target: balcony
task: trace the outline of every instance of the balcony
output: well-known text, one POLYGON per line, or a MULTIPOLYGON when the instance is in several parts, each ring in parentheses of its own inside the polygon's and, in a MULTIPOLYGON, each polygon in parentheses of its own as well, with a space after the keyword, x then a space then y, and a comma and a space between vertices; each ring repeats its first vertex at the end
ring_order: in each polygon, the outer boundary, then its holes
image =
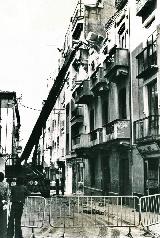
POLYGON ((158 115, 153 115, 155 116, 151 116, 135 121, 134 124, 134 129, 135 143, 143 142, 147 142, 155 140, 159 140, 160 138, 160 127, 159 129, 160 121, 160 116, 158 115))
POLYGON ((72 139, 72 149, 74 150, 78 149, 82 149, 89 148, 90 146, 89 139, 89 135, 87 134, 81 134, 73 138, 72 139))
POLYGON ((75 103, 78 104, 87 104, 92 100, 93 96, 91 91, 90 90, 90 81, 88 80, 84 80, 75 91, 73 95, 73 96, 75 99, 75 103))
POLYGON ((89 133, 90 141, 90 145, 91 147, 94 146, 98 145, 103 143, 103 129, 102 128, 98 128, 94 130, 89 133))
POLYGON ((83 122, 83 108, 79 106, 77 106, 73 111, 72 109, 71 116, 71 126, 77 125, 78 124, 82 124, 83 122))
POLYGON ((157 72, 158 68, 157 63, 157 55, 156 46, 156 42, 155 42, 151 44, 150 44, 145 48, 142 51, 138 56, 137 54, 138 67, 138 71, 137 78, 146 78, 152 75, 157 72))
POLYGON ((75 40, 79 39, 81 32, 83 29, 83 22, 82 24, 81 20, 84 19, 84 5, 81 0, 79 0, 76 7, 73 15, 71 19, 72 27, 73 34, 72 35, 73 39, 77 39, 75 40))
POLYGON ((117 9, 117 10, 121 10, 125 5, 128 1, 129 0, 116 0, 115 5, 117 9))
POLYGON ((103 142, 105 142, 105 143, 113 140, 122 139, 128 139, 126 140, 130 139, 130 121, 128 120, 124 120, 118 119, 116 120, 109 123, 108 122, 104 128, 103 126, 103 142))
POLYGON ((148 11, 148 9, 152 9, 150 8, 155 9, 156 7, 156 2, 158 1, 154 0, 136 0, 136 12, 137 16, 141 16, 145 15, 148 11))
POLYGON ((116 48, 115 48, 111 55, 108 56, 105 61, 106 63, 106 73, 105 77, 112 79, 110 80, 114 79, 117 80, 122 78, 122 79, 128 75, 129 61, 129 54, 128 49, 116 48))
POLYGON ((91 81, 91 89, 95 95, 100 95, 104 93, 109 90, 109 82, 107 80, 104 76, 104 69, 105 68, 99 67, 97 71, 93 73, 90 79, 91 81))

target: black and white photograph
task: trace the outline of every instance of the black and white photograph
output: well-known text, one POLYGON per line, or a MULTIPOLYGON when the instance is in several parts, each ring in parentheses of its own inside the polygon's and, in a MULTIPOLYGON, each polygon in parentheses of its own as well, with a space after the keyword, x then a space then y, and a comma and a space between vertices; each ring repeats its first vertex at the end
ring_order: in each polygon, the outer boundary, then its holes
POLYGON ((160 0, 0 0, 0 238, 143 238, 148 237, 155 238, 160 237, 160 72, 160 0))

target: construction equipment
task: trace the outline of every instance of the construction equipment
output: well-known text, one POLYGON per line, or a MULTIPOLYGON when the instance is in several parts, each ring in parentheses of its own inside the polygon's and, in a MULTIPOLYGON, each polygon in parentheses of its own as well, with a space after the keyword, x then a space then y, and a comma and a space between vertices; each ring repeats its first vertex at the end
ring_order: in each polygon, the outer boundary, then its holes
POLYGON ((6 165, 6 176, 9 180, 13 182, 13 178, 20 176, 25 177, 27 185, 30 190, 34 192, 40 192, 44 197, 48 197, 50 193, 50 180, 45 176, 43 164, 44 164, 44 161, 38 162, 37 160, 38 148, 39 140, 45 127, 48 118, 56 102, 57 98, 58 98, 65 83, 66 79, 66 75, 70 65, 75 55, 79 48, 83 43, 79 42, 74 48, 68 51, 65 57, 65 60, 56 78, 47 98, 44 102, 42 109, 29 138, 29 139, 20 157, 21 158, 12 158, 11 165, 6 165), (34 148, 34 151, 31 164, 27 162, 34 148))

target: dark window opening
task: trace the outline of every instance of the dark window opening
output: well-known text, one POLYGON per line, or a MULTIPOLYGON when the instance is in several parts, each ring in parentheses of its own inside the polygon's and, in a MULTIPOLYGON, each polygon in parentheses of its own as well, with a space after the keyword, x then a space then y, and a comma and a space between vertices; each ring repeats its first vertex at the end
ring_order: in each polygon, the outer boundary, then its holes
POLYGON ((95 163, 95 158, 92 158, 90 161, 90 167, 91 181, 91 187, 94 186, 95 186, 95 166, 96 168, 95 163))
POLYGON ((90 131, 93 131, 94 129, 94 110, 93 108, 90 112, 90 131))
POLYGON ((158 100, 157 85, 157 81, 156 81, 152 82, 152 83, 148 85, 148 101, 149 111, 149 115, 158 115, 158 100))
POLYGON ((79 135, 79 126, 74 125, 76 126, 72 127, 72 132, 71 130, 72 138, 73 138, 79 135))
POLYGON ((59 148, 59 135, 57 138, 57 148, 59 148))
POLYGON ((66 134, 66 154, 69 155, 69 134, 66 134))
POLYGON ((107 100, 105 100, 102 104, 102 125, 104 125, 108 123, 108 98, 107 96, 107 100))
POLYGON ((118 98, 119 100, 119 119, 126 119, 127 118, 126 111, 126 88, 122 88, 119 92, 118 98))

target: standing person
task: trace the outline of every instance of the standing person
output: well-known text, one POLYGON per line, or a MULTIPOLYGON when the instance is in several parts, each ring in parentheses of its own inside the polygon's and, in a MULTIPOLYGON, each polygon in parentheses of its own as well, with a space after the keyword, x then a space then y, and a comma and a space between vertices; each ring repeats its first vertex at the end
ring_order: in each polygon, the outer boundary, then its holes
POLYGON ((65 181, 63 177, 61 179, 61 192, 63 196, 64 194, 65 181))
POLYGON ((2 238, 6 238, 7 236, 7 206, 6 206, 8 202, 9 198, 9 187, 8 183, 4 181, 4 173, 2 172, 0 172, 0 234, 1 232, 0 237, 2 238))
POLYGON ((10 199, 12 203, 11 208, 9 220, 8 225, 7 238, 13 238, 13 236, 16 238, 23 238, 22 234, 21 225, 21 219, 23 211, 23 208, 25 201, 26 196, 30 195, 30 194, 26 187, 23 183, 23 178, 19 177, 16 182, 16 186, 12 187, 11 190, 11 195, 10 199), (15 232, 15 237, 14 235, 15 232))

